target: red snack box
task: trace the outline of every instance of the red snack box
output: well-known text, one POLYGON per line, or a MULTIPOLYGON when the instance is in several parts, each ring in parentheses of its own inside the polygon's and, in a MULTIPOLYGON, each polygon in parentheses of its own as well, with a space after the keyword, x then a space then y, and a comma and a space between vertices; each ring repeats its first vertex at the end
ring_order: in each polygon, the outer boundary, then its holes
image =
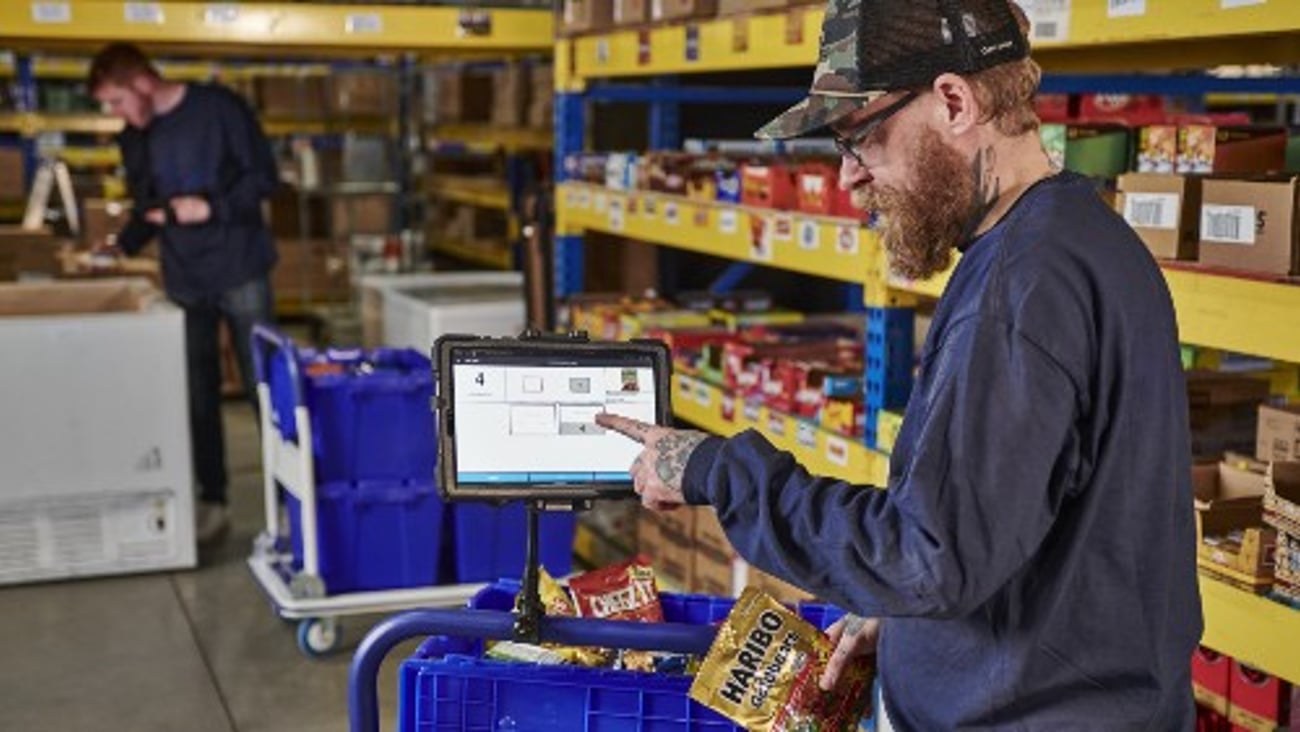
POLYGON ((784 210, 794 210, 797 202, 795 174, 792 168, 782 164, 746 164, 741 169, 742 187, 741 203, 747 206, 784 210))
POLYGON ((1229 718, 1234 726, 1256 732, 1271 732, 1280 725, 1289 723, 1291 692, 1290 685, 1278 678, 1251 668, 1233 659, 1231 666, 1231 677, 1229 693, 1229 718))
POLYGON ((851 193, 840 187, 838 170, 827 162, 804 163, 799 167, 797 177, 797 188, 798 210, 805 213, 821 215, 850 217, 855 215, 851 193))
POLYGON ((1192 664, 1193 689, 1197 703, 1222 715, 1228 715, 1229 690, 1232 673, 1232 660, 1207 648, 1199 647, 1194 651, 1192 664))

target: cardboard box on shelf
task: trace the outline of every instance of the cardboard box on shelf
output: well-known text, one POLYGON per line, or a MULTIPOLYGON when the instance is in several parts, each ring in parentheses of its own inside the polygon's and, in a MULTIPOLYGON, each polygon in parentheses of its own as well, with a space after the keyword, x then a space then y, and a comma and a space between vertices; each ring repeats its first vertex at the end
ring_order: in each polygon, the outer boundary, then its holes
POLYGON ((643 24, 650 19, 650 0, 614 0, 612 14, 612 22, 614 26, 634 26, 643 24))
POLYGON ((742 165, 741 172, 741 203, 748 206, 785 210, 793 210, 797 205, 798 201, 795 170, 783 164, 742 165))
POLYGON ((734 570, 735 559, 731 555, 718 553, 700 547, 697 543, 694 556, 692 592, 718 597, 735 597, 734 570))
POLYGON ((660 545, 660 528, 654 513, 648 510, 640 510, 637 515, 635 524, 637 553, 645 557, 653 566, 657 566, 661 554, 660 545))
POLYGON ((821 215, 850 217, 855 216, 851 192, 842 189, 839 184, 839 172, 835 166, 827 162, 805 163, 798 168, 797 179, 797 192, 798 208, 801 212, 821 215))
POLYGON ((269 200, 269 221, 273 237, 277 239, 291 239, 302 238, 315 239, 326 238, 331 235, 331 210, 328 196, 302 191, 286 186, 280 186, 269 200))
POLYGON ((748 586, 760 588, 779 601, 790 604, 794 604, 814 600, 813 596, 809 593, 768 573, 761 571, 751 565, 748 569, 748 586))
POLYGON ((1199 647, 1193 652, 1192 671, 1194 698, 1199 705, 1209 708, 1222 715, 1227 715, 1229 711, 1230 682, 1232 675, 1232 659, 1205 647, 1199 647))
POLYGON ((695 553, 694 546, 689 537, 674 532, 661 525, 658 537, 659 554, 654 565, 656 571, 667 583, 676 588, 687 590, 693 585, 695 553))
POLYGON ((696 512, 693 537, 697 546, 701 551, 706 551, 729 559, 735 556, 735 552, 717 517, 716 512, 710 507, 701 507, 696 512))
POLYGON ((656 22, 661 21, 697 19, 714 17, 717 13, 717 0, 652 0, 651 19, 656 22))
MULTIPOLYGON (((1267 473, 1264 501, 1265 521, 1282 532, 1293 549, 1300 550, 1300 461, 1270 462, 1267 473)), ((1300 574, 1300 570, 1290 565, 1286 572, 1291 575, 1300 574)))
POLYGON ((336 236, 344 236, 356 234, 387 234, 393 232, 395 197, 388 194, 340 194, 332 197, 330 204, 330 230, 336 236))
POLYGON ((387 117, 398 113, 398 87, 395 72, 373 71, 349 71, 334 74, 328 77, 328 111, 335 115, 348 116, 387 117))
POLYGON ((270 118, 313 119, 323 116, 326 106, 326 81, 324 76, 298 76, 276 75, 256 78, 253 83, 257 104, 263 115, 270 118))
POLYGON ((1260 406, 1259 413, 1257 445, 1255 455, 1258 460, 1269 462, 1287 462, 1300 461, 1300 405, 1277 406, 1265 404, 1260 406))
POLYGON ((63 249, 72 247, 72 243, 45 230, 29 231, 16 226, 0 226, 0 281, 9 281, 25 279, 52 279, 63 270, 59 254, 63 249))
POLYGON ((490 121, 494 126, 515 128, 523 125, 529 90, 527 72, 521 65, 512 63, 493 72, 493 97, 490 121))
POLYGON ((1284 127, 1249 126, 1182 125, 1179 130, 1177 172, 1204 174, 1260 174, 1281 172, 1285 169, 1287 133, 1284 127))
POLYGON ((796 4, 787 0, 717 0, 717 15, 721 17, 746 14, 754 12, 784 9, 796 4))
POLYGON ((1198 252, 1201 203, 1201 180, 1194 177, 1148 173, 1131 173, 1119 176, 1118 188, 1121 193, 1119 210, 1155 257, 1165 259, 1195 260, 1198 252))
POLYGON ((1196 505, 1198 567, 1245 589, 1256 590, 1266 588, 1273 581, 1273 552, 1276 542, 1274 531, 1266 526, 1263 519, 1263 500, 1266 484, 1265 474, 1222 462, 1216 465, 1195 465, 1192 474, 1196 505))
POLYGON ((1203 183, 1200 229, 1199 261, 1203 264, 1259 273, 1278 275, 1300 274, 1300 244, 1297 232, 1297 178, 1285 180, 1257 181, 1208 179, 1203 183))
POLYGON ((437 124, 465 123, 469 124, 490 122, 492 112, 493 88, 493 76, 488 73, 460 68, 444 70, 437 74, 437 124))
POLYGON ((277 242, 279 259, 272 273, 272 287, 277 297, 289 299, 329 300, 345 297, 351 292, 347 256, 340 246, 329 240, 295 240, 277 242))
POLYGON ((562 34, 572 34, 596 32, 609 29, 613 24, 613 0, 563 0, 560 21, 560 30, 562 34))
POLYGON ((22 149, 16 146, 0 146, 0 200, 19 200, 26 198, 25 164, 22 149))
POLYGON ((552 127, 554 123, 554 70, 552 64, 532 64, 528 70, 530 79, 529 83, 528 102, 525 123, 528 127, 535 129, 543 129, 552 127))
POLYGON ((692 507, 682 507, 675 510, 663 512, 657 516, 662 530, 678 535, 688 541, 692 540, 698 515, 702 514, 707 509, 692 507))
POLYGON ((1234 659, 1232 665, 1229 718, 1236 727, 1251 732, 1272 732, 1282 725, 1290 724, 1291 687, 1286 681, 1250 667, 1234 659))

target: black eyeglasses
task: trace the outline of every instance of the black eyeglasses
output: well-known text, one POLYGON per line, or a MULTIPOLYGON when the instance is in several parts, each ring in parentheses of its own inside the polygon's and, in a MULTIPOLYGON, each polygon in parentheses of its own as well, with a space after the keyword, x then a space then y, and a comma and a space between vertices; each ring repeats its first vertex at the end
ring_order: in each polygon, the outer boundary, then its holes
POLYGON ((895 115, 920 96, 920 92, 910 91, 902 97, 867 119, 853 131, 845 136, 834 134, 833 141, 842 156, 852 158, 859 166, 866 167, 866 163, 862 158, 858 149, 863 143, 879 130, 886 121, 895 115))

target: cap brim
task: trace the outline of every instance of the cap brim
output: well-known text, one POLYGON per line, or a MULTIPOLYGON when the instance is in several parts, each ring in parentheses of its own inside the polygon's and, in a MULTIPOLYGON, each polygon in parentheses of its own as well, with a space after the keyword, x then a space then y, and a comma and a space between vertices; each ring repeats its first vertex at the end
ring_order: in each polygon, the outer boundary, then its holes
POLYGON ((768 123, 756 132, 755 137, 761 139, 779 140, 800 137, 818 131, 863 108, 879 95, 849 98, 819 94, 813 94, 768 123))

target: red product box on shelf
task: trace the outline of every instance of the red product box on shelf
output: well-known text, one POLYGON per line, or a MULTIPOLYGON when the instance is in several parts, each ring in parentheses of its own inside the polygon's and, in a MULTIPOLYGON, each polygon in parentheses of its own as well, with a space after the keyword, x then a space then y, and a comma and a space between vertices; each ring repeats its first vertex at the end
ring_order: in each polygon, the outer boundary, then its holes
POLYGON ((787 165, 772 163, 774 164, 746 164, 741 169, 742 186, 741 199, 742 204, 749 206, 782 210, 794 210, 797 203, 795 171, 787 165))
POLYGON ((775 365, 782 360, 811 360, 836 361, 845 348, 839 341, 822 341, 790 343, 736 341, 725 345, 723 353, 723 382, 726 389, 744 397, 766 397, 765 383, 780 381, 774 375, 775 365))
POLYGON ((1254 669, 1234 660, 1231 665, 1231 677, 1229 693, 1229 717, 1234 727, 1255 732, 1272 732, 1280 725, 1290 724, 1291 686, 1279 678, 1254 669))
POLYGON ((1228 715, 1230 681, 1232 676, 1232 659, 1205 647, 1199 647, 1193 652, 1192 667, 1193 689, 1197 703, 1222 715, 1228 715))
POLYGON ((797 174, 797 188, 798 210, 805 213, 821 215, 850 217, 854 215, 851 192, 842 189, 839 183, 839 171, 834 165, 823 162, 801 164, 797 174))
POLYGON ((821 407, 819 420, 823 429, 848 437, 859 437, 865 432, 866 412, 865 405, 861 399, 847 399, 827 398, 821 407))

